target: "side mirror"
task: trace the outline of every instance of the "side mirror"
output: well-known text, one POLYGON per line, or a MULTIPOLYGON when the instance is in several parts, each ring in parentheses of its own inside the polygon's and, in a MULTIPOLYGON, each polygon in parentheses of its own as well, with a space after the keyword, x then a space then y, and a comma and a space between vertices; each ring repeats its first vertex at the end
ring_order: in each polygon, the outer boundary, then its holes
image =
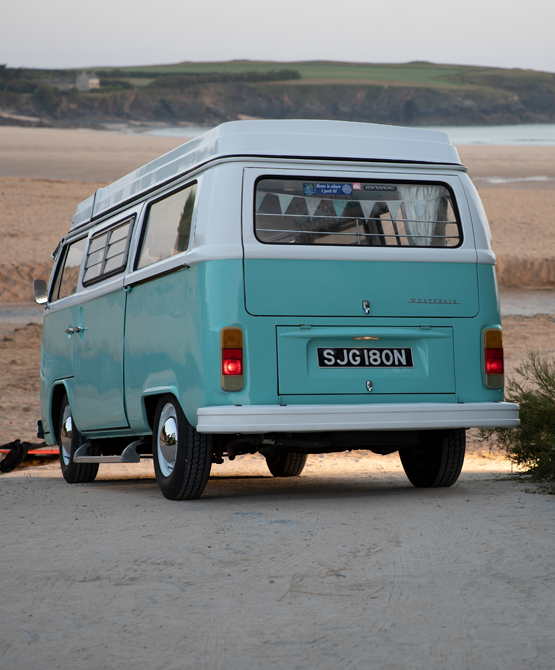
POLYGON ((48 289, 47 285, 45 281, 41 279, 35 279, 33 284, 34 298, 36 303, 42 305, 47 303, 48 299, 48 289))

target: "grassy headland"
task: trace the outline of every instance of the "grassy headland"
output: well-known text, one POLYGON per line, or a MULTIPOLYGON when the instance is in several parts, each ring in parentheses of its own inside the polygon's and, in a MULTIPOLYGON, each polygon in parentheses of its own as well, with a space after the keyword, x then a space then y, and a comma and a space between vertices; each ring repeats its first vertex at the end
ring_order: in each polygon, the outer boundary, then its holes
POLYGON ((0 66, 0 123, 59 125, 92 125, 110 122, 143 122, 211 124, 239 118, 325 118, 425 126, 430 125, 529 123, 555 122, 555 74, 526 70, 437 64, 422 62, 399 64, 375 64, 316 61, 280 63, 261 61, 230 61, 117 68, 98 68, 93 70, 100 79, 101 89, 79 92, 71 86, 80 70, 12 69, 0 66))

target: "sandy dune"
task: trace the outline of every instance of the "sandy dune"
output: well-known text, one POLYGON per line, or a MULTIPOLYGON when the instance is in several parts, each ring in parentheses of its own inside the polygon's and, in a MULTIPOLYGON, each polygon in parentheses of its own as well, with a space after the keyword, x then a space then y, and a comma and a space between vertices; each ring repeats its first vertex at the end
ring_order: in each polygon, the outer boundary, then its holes
MULTIPOLYGON (((51 266, 50 253, 68 229, 77 204, 102 186, 183 143, 183 139, 110 134, 98 131, 0 127, 0 232, 2 243, 0 250, 0 303, 32 300, 31 285, 34 277, 48 278, 51 266)), ((555 244, 555 147, 520 147, 464 146, 458 148, 463 162, 468 165, 471 177, 475 177, 489 217, 494 237, 494 249, 498 256, 498 276, 500 285, 510 287, 555 286, 555 265, 552 260, 555 244), (543 182, 516 181, 505 184, 490 184, 486 177, 518 178, 543 175, 553 181, 543 182)))
MULTIPOLYGON (((67 231, 77 204, 101 186, 182 143, 180 139, 116 135, 87 130, 70 130, 0 127, 0 303, 27 302, 32 300, 32 280, 36 277, 48 278, 52 263, 50 255, 60 239, 67 231)), ((510 188, 480 188, 494 236, 494 248, 499 257, 498 272, 501 284, 508 286, 555 286, 555 275, 553 257, 555 249, 555 191, 545 187, 552 182, 541 183, 542 188, 529 189, 530 182, 511 182, 510 188)), ((40 343, 40 326, 33 325, 13 333, 0 334, 0 367, 3 373, 0 382, 0 443, 16 439, 33 439, 35 430, 34 423, 39 416, 38 395, 38 374, 40 343)), ((466 147, 459 148, 462 159, 470 168, 471 176, 517 178, 530 175, 555 177, 555 147, 466 147)), ((547 315, 533 319, 511 317, 504 319, 505 335, 509 370, 524 354, 527 347, 542 346, 553 352, 553 319, 547 315)))

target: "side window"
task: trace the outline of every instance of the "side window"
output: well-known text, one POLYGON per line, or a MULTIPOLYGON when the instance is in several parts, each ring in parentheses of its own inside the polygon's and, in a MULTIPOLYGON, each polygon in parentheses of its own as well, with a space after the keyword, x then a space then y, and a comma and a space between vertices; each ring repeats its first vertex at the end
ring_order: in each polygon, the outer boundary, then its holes
POLYGON ((52 293, 51 300, 54 301, 73 295, 77 291, 80 268, 86 243, 86 238, 83 238, 65 247, 62 260, 59 268, 52 293))
POLYGON ((86 259, 83 285, 89 285, 120 273, 124 271, 126 266, 130 241, 133 228, 134 217, 118 224, 91 237, 86 259))
POLYGON ((141 247, 136 268, 139 269, 187 250, 188 246, 197 187, 196 183, 151 204, 146 216, 141 247))

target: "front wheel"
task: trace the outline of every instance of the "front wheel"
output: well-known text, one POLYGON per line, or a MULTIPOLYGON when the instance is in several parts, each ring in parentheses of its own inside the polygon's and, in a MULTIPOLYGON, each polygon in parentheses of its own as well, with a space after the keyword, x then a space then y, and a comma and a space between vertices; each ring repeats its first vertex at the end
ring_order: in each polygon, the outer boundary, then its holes
POLYGON ((451 487, 457 480, 463 465, 465 454, 465 429, 456 429, 432 438, 430 444, 399 450, 400 459, 407 477, 414 486, 422 488, 451 487))
POLYGON ((304 468, 307 460, 307 454, 283 453, 278 455, 266 457, 266 461, 271 474, 275 477, 290 477, 300 475, 304 468))
POLYGON ((67 396, 64 396, 61 406, 60 421, 58 436, 59 454, 61 468, 64 479, 69 483, 88 483, 94 481, 98 471, 99 465, 94 463, 73 463, 73 457, 78 448, 83 445, 85 440, 74 425, 71 410, 67 396))
POLYGON ((210 473, 212 458, 212 436, 198 433, 188 422, 177 400, 172 395, 165 395, 159 400, 154 421, 153 456, 156 479, 162 494, 170 500, 187 500, 199 498, 204 490, 210 473))

